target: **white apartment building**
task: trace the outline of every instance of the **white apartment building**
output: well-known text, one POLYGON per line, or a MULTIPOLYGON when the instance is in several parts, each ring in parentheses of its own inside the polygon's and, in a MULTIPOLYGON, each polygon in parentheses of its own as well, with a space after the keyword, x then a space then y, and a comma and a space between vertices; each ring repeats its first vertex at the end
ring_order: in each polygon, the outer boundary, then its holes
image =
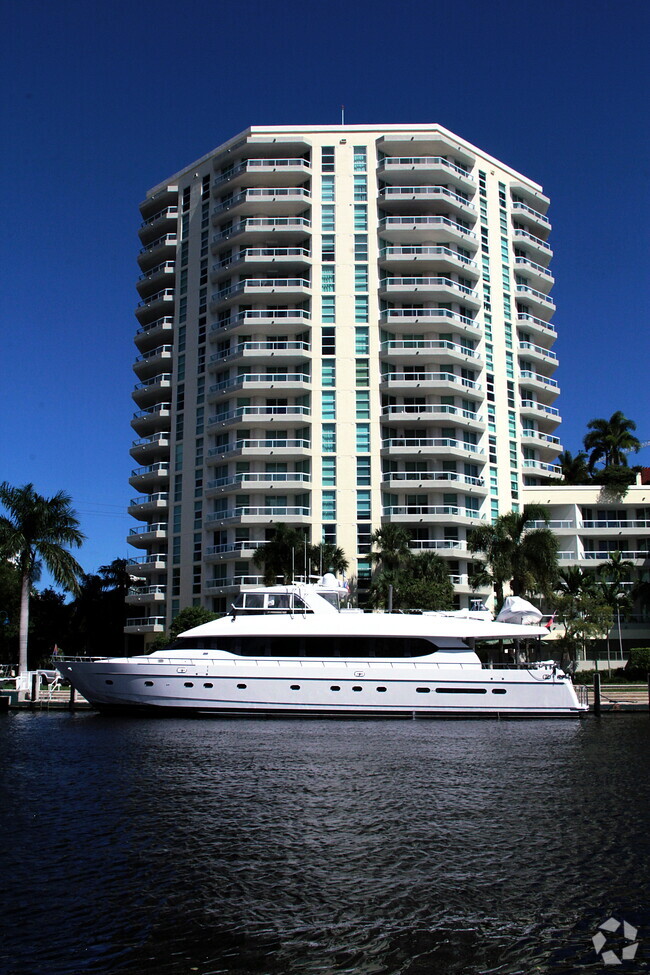
POLYGON ((342 547, 362 588, 370 577, 371 532, 394 521, 411 531, 413 551, 434 550, 448 561, 460 606, 470 602, 468 529, 522 504, 522 488, 560 473, 553 463, 559 451, 555 340, 547 199, 540 186, 439 125, 250 127, 150 191, 141 206, 135 403, 131 513, 140 523, 128 538, 137 551, 130 568, 146 585, 129 597, 134 613, 126 632, 146 635, 162 631, 179 609, 194 603, 223 610, 236 590, 260 582, 251 558, 279 522, 307 529, 312 544, 324 540, 342 547))

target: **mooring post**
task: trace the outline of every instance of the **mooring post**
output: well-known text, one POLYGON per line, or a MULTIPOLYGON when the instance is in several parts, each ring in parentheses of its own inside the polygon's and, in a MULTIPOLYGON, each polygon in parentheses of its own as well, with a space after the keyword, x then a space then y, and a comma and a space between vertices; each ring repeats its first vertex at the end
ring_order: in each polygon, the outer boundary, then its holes
POLYGON ((70 710, 75 710, 75 689, 73 685, 70 685, 70 690, 69 701, 68 706, 70 710))
POLYGON ((594 713, 599 714, 601 713, 601 678, 599 673, 594 673, 594 713))
POLYGON ((647 675, 648 689, 648 705, 649 715, 650 713, 650 670, 647 675))
POLYGON ((30 708, 34 708, 38 699, 39 686, 40 676, 36 673, 31 673, 31 695, 30 708))

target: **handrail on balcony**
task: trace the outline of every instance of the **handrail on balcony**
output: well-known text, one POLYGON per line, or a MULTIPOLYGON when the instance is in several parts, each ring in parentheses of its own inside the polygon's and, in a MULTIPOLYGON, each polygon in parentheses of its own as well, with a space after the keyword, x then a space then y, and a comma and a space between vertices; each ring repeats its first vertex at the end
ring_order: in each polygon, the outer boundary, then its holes
POLYGON ((531 296, 536 299, 554 306, 554 303, 549 295, 543 293, 526 285, 518 284, 517 283, 516 288, 517 293, 528 296, 531 296))
POLYGON ((476 519, 482 518, 480 512, 472 508, 452 505, 417 505, 405 504, 394 506, 384 506, 381 513, 385 516, 422 515, 432 516, 441 515, 455 517, 464 517, 476 519))
POLYGON ((431 167, 441 165, 474 182, 474 178, 469 171, 451 162, 444 157, 438 156, 404 157, 394 157, 386 156, 381 161, 379 165, 380 170, 386 168, 387 165, 399 165, 431 167))
POLYGON ((555 380, 541 375, 529 370, 522 370, 520 373, 521 378, 526 379, 531 379, 556 389, 560 384, 555 380))
POLYGON ((527 258, 519 256, 516 256, 514 260, 515 265, 527 266, 543 275, 550 277, 554 277, 553 276, 549 268, 544 267, 534 262, 527 258))
POLYGON ((465 419, 481 422, 481 419, 478 413, 450 405, 442 404, 390 404, 390 405, 382 407, 381 416, 400 415, 404 414, 429 416, 446 415, 462 416, 465 419))
POLYGON ((483 477, 472 476, 450 471, 417 471, 413 472, 401 471, 390 471, 382 473, 382 482, 398 481, 407 482, 415 482, 427 480, 437 482, 451 483, 450 482, 467 484, 473 486, 484 487, 485 483, 483 477))
POLYGON ((309 449, 311 445, 310 441, 302 438, 271 438, 262 439, 239 439, 229 443, 211 448, 207 451, 209 457, 244 449, 309 449))
POLYGON ((237 407, 236 409, 212 415, 208 419, 208 424, 221 423, 231 420, 249 416, 261 417, 268 416, 311 416, 311 408, 304 406, 294 405, 292 406, 247 406, 237 407))
POLYGON ((535 218, 544 223, 550 227, 550 221, 545 215, 522 202, 518 201, 514 201, 512 204, 513 211, 522 211, 531 215, 535 218))
POLYGON ((168 523, 155 523, 136 527, 129 529, 129 534, 134 536, 164 531, 165 533, 168 529, 168 523))
POLYGON ((169 496, 168 492, 159 492, 149 495, 141 496, 131 499, 130 506, 138 506, 146 504, 154 503, 159 501, 166 502, 169 500, 169 496))
POLYGON ((526 350, 530 352, 534 352, 549 358, 556 360, 557 358, 557 354, 551 350, 546 349, 535 344, 525 341, 519 341, 519 348, 522 350, 526 350))
POLYGON ((464 378, 448 372, 420 372, 418 373, 389 373, 381 377, 381 382, 399 382, 397 383, 441 381, 454 384, 458 384, 470 389, 479 390, 482 388, 481 384, 464 378))
POLYGON ((171 374, 160 374, 158 375, 135 385, 134 389, 138 390, 142 389, 165 382, 171 383, 172 378, 171 374))
POLYGON ((391 351, 406 352, 413 350, 417 350, 434 351, 447 350, 456 352, 475 359, 480 359, 480 352, 474 349, 466 347, 448 340, 427 340, 410 339, 402 341, 394 340, 386 340, 381 343, 381 352, 391 351))
POLYGON ((442 196, 450 199, 462 205, 471 210, 477 209, 471 202, 461 195, 450 190, 446 187, 435 185, 432 186, 420 185, 418 186, 386 186, 381 189, 379 195, 385 198, 392 196, 442 196))
POLYGON ((142 222, 141 229, 142 229, 155 223, 162 218, 166 218, 170 219, 178 214, 179 210, 177 206, 171 206, 162 209, 155 214, 153 216, 142 222))
POLYGON ((380 227, 386 228, 402 226, 406 227, 431 226, 437 225, 452 228, 460 232, 465 236, 476 240, 477 234, 455 221, 443 216, 387 216, 380 220, 380 227))
POLYGON ((450 278, 443 276, 430 277, 424 276, 413 276, 411 277, 386 277, 381 280, 380 284, 382 288, 394 286, 399 287, 430 287, 437 286, 450 287, 472 297, 476 298, 477 294, 476 290, 465 286, 450 278))
POLYGON ((545 241, 531 234, 527 231, 521 228, 514 228, 514 235, 515 237, 529 240, 537 246, 550 252, 552 251, 550 245, 545 241))
POLYGON ((477 268, 477 263, 454 250, 448 247, 424 245, 421 246, 414 245, 405 247, 395 246, 388 246, 381 248, 379 253, 381 258, 389 257, 428 256, 434 257, 443 255, 452 257, 465 265, 477 268))
POLYGON ((396 437, 394 438, 387 438, 382 440, 382 449, 389 449, 397 447, 405 448, 438 447, 457 449, 480 455, 485 453, 478 445, 454 439, 446 438, 414 438, 396 437))
POLYGON ((173 345, 162 345, 153 350, 142 354, 136 357, 135 362, 144 362, 153 358, 159 357, 163 355, 171 355, 173 351, 173 345))
POLYGON ((131 475, 132 477, 156 473, 168 473, 170 469, 170 464, 167 462, 159 462, 154 464, 145 466, 132 470, 131 475))
POLYGON ((173 316, 164 316, 152 322, 139 327, 136 334, 139 335, 144 334, 157 328, 161 328, 166 326, 173 327, 173 316))
POLYGON ((269 341, 265 342, 248 342, 240 343, 230 349, 212 354, 209 360, 211 362, 224 360, 238 356, 248 351, 270 352, 281 351, 288 351, 307 352, 311 351, 311 343, 302 341, 269 341))
POLYGON ((558 409, 541 404, 534 400, 526 399, 522 399, 521 404, 522 408, 533 409, 550 415, 559 417, 560 414, 558 409))
POLYGON ((176 246, 178 238, 176 234, 166 234, 156 239, 149 244, 141 248, 139 252, 141 254, 149 253, 161 246, 176 246))
POLYGON ((480 323, 473 319, 446 308, 419 308, 397 307, 390 307, 381 312, 383 318, 446 318, 457 321, 476 329, 480 328, 480 323))
POLYGON ((532 323, 536 326, 544 329, 544 330, 556 335, 556 330, 552 324, 528 313, 524 312, 518 312, 517 316, 517 320, 521 322, 532 323))

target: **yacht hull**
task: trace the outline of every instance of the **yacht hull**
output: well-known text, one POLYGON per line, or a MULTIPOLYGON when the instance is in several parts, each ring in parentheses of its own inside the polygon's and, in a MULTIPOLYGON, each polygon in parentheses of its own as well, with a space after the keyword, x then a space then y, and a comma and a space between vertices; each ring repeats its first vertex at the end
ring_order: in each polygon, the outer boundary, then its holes
POLYGON ((433 665, 428 661, 396 660, 251 659, 240 657, 197 665, 195 661, 165 663, 143 658, 66 662, 59 663, 60 672, 89 702, 102 711, 127 710, 150 713, 203 714, 238 716, 321 717, 577 717, 585 711, 569 678, 536 668, 517 670, 433 665))

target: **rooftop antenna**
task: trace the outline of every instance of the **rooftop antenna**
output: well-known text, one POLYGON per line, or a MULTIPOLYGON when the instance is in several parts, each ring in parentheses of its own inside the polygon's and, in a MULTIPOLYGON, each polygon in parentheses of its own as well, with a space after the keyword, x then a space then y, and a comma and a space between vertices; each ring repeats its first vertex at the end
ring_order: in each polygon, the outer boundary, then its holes
POLYGON ((345 123, 345 106, 341 104, 341 124, 344 125, 345 123))

